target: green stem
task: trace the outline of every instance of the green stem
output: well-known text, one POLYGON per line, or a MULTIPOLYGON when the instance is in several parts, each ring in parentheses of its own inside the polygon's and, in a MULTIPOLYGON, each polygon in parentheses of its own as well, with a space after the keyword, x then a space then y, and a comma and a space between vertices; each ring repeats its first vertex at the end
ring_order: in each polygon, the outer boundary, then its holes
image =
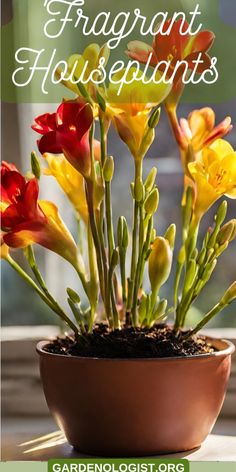
MULTIPOLYGON (((132 303, 134 286, 135 273, 136 269, 137 259, 137 246, 139 219, 139 203, 135 198, 134 205, 133 223, 132 236, 132 249, 131 262, 130 279, 128 296, 127 307, 127 311, 130 311, 132 303)), ((134 186, 136 186, 138 180, 142 178, 142 160, 135 160, 135 179, 134 186)))
POLYGON ((145 265, 146 255, 148 251, 150 246, 151 234, 153 226, 153 218, 150 218, 147 231, 146 239, 145 244, 142 239, 142 248, 140 248, 139 253, 137 266, 135 276, 133 295, 132 312, 132 316, 135 327, 136 325, 137 327, 139 322, 138 317, 137 309, 138 299, 138 293, 140 288, 141 288, 143 280, 144 267, 145 265))
POLYGON ((132 300, 133 294, 133 289, 135 272, 137 255, 137 236, 138 216, 138 209, 139 209, 137 200, 136 202, 135 200, 134 205, 133 223, 132 236, 132 248, 131 263, 130 278, 130 282, 128 294, 127 309, 127 311, 130 311, 131 307, 132 300))
POLYGON ((105 195, 106 211, 106 215, 107 235, 108 245, 109 257, 109 261, 111 260, 112 254, 115 247, 114 236, 113 226, 112 221, 112 215, 111 194, 111 186, 110 182, 105 182, 105 195))
POLYGON ((98 235, 100 243, 102 260, 104 273, 104 291, 105 297, 106 311, 108 318, 109 319, 110 319, 111 309, 111 302, 110 304, 111 297, 111 293, 109 289, 109 285, 108 274, 109 269, 108 264, 106 251, 103 232, 101 228, 98 221, 97 228, 98 226, 98 235))
POLYGON ((68 303, 74 316, 74 317, 80 328, 81 333, 82 335, 85 334, 86 330, 82 318, 81 314, 78 309, 69 297, 68 299, 68 303))
POLYGON ((100 134, 101 139, 100 144, 101 142, 101 163, 103 168, 105 162, 107 150, 106 148, 107 148, 106 134, 105 132, 103 119, 101 115, 99 115, 100 134))
POLYGON ((177 110, 176 106, 165 106, 166 112, 169 119, 169 121, 177 143, 180 148, 181 151, 183 147, 183 139, 181 130, 179 124, 177 116, 177 110))
POLYGON ((184 263, 181 263, 177 262, 175 278, 174 283, 174 307, 177 308, 178 304, 178 294, 180 281, 182 272, 184 265, 184 263))
MULTIPOLYGON (((107 236, 109 256, 109 263, 111 260, 112 254, 115 247, 114 236, 114 232, 112 218, 112 214, 111 191, 111 182, 105 182, 105 198, 106 218, 106 222, 107 236)), ((99 119, 100 128, 101 148, 101 162, 103 168, 107 155, 107 139, 104 127, 102 116, 100 116, 99 119)))
POLYGON ((139 254, 141 254, 143 248, 144 238, 144 215, 143 202, 140 202, 139 211, 139 218, 140 222, 139 229, 139 254))
POLYGON ((94 121, 91 126, 90 132, 89 135, 90 154, 91 166, 91 171, 90 178, 92 182, 95 182, 96 180, 95 164, 94 149, 94 134, 95 130, 94 121))
POLYGON ((176 308, 176 314, 174 328, 177 331, 179 327, 183 327, 185 322, 187 312, 192 303, 191 298, 191 290, 186 294, 183 293, 187 276, 187 266, 190 260, 197 243, 198 234, 199 228, 199 220, 193 218, 189 226, 187 238, 185 242, 185 258, 184 263, 177 264, 176 276, 175 280, 174 289, 174 305, 176 308), (185 267, 185 275, 184 279, 183 284, 182 294, 180 302, 178 304, 178 290, 181 274, 184 267, 185 267))
POLYGON ((25 251, 25 255, 28 262, 35 276, 35 277, 39 284, 41 288, 47 297, 52 303, 58 312, 63 312, 63 310, 59 304, 52 295, 49 291, 43 278, 37 264, 33 248, 32 246, 28 246, 25 251))
POLYGON ((93 184, 90 180, 86 180, 86 196, 90 221, 91 229, 95 248, 96 252, 96 256, 98 269, 98 273, 100 285, 101 295, 104 302, 105 299, 104 275, 104 273, 101 250, 100 239, 99 241, 98 231, 94 214, 93 199, 93 184))
POLYGON ((197 324, 195 328, 188 333, 187 334, 184 338, 185 339, 187 339, 191 337, 199 331, 218 313, 222 310, 225 306, 220 303, 218 303, 207 313, 201 321, 197 324))
POLYGON ((10 265, 27 283, 29 285, 33 288, 44 302, 74 331, 76 337, 78 337, 79 333, 78 329, 76 326, 64 312, 59 306, 54 304, 47 296, 38 286, 28 274, 9 256, 8 255, 7 261, 10 265))
POLYGON ((89 300, 89 294, 88 283, 86 279, 85 275, 80 269, 78 265, 77 267, 75 267, 77 273, 79 277, 85 293, 87 296, 89 300))
POLYGON ((93 124, 90 134, 90 142, 91 164, 91 178, 87 179, 85 184, 86 192, 86 196, 90 221, 91 229, 92 234, 96 253, 98 272, 101 294, 103 300, 107 318, 110 320, 110 299, 108 291, 108 278, 107 269, 106 254, 104 248, 103 240, 103 236, 100 224, 98 226, 94 213, 94 183, 96 179, 94 163, 93 139, 94 133, 94 126, 93 124))
POLYGON ((92 329, 93 323, 98 301, 98 275, 96 259, 96 255, 94 245, 91 228, 90 222, 88 222, 87 232, 88 246, 89 270, 90 268, 90 296, 91 314, 89 326, 89 329, 92 329))
POLYGON ((126 305, 127 299, 126 280, 126 269, 125 265, 126 257, 126 251, 124 248, 120 248, 119 250, 120 262, 120 270, 122 289, 122 297, 124 306, 126 305))
POLYGON ((141 281, 143 281, 144 271, 146 259, 148 252, 150 248, 152 231, 153 227, 153 218, 152 216, 149 220, 147 230, 145 242, 143 248, 143 254, 142 261, 139 278, 141 285, 141 281))
POLYGON ((108 289, 111 297, 113 316, 113 320, 112 322, 114 329, 119 329, 120 327, 119 317, 116 305, 116 301, 115 297, 113 281, 114 268, 112 267, 110 267, 108 275, 108 289))

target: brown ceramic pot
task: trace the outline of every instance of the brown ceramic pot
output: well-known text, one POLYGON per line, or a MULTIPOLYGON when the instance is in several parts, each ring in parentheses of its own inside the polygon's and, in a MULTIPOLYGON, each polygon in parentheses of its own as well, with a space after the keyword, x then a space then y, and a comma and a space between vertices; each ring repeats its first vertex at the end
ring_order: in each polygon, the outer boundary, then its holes
POLYGON ((105 359, 70 357, 48 353, 43 350, 48 341, 40 342, 37 347, 40 358, 40 369, 45 394, 49 409, 60 427, 64 432, 69 443, 82 452, 94 455, 115 457, 140 456, 189 450, 200 446, 212 429, 222 406, 230 373, 231 357, 235 347, 229 341, 209 339, 220 350, 212 354, 199 355, 193 357, 150 359, 105 359))

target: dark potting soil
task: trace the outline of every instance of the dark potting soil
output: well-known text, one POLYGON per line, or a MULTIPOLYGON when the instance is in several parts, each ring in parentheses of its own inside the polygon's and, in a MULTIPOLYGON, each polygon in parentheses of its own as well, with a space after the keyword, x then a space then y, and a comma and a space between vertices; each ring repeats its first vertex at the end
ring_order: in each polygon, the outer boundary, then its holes
POLYGON ((63 338, 58 338, 48 344, 44 349, 48 352, 71 356, 106 358, 156 358, 186 356, 192 356, 214 352, 216 349, 209 344, 204 336, 195 336, 191 339, 183 340, 184 333, 179 332, 177 336, 171 327, 163 324, 156 325, 149 329, 133 328, 124 328, 120 330, 110 331, 108 327, 104 324, 98 324, 91 333, 81 336, 76 340, 72 337, 68 336, 63 338))

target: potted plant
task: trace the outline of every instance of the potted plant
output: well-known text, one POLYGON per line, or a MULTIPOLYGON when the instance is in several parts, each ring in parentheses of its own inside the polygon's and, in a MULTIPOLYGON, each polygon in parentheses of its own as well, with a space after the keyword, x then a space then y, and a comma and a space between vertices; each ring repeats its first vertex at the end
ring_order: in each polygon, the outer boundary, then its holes
MULTIPOLYGON (((120 80, 124 71, 117 72, 112 83, 102 87, 89 80, 84 86, 78 78, 84 65, 95 71, 100 58, 108 59, 108 48, 92 44, 82 54, 71 56, 68 61, 68 76, 62 81, 76 96, 61 103, 56 112, 37 117, 32 128, 41 135, 38 148, 47 164, 46 174, 53 175, 73 205, 78 224, 87 234, 87 250, 83 252, 66 227, 53 203, 38 199, 41 168, 35 152, 31 156, 32 174, 24 177, 13 164, 2 162, 2 256, 25 280, 70 329, 71 333, 51 341, 43 341, 38 344, 42 380, 49 409, 72 446, 86 453, 113 456, 129 456, 184 451, 199 446, 211 430, 221 409, 230 372, 230 360, 234 347, 229 341, 208 338, 198 334, 200 329, 236 298, 236 281, 221 295, 219 300, 191 330, 185 328, 189 310, 209 280, 220 256, 236 235, 236 219, 226 221, 227 204, 225 200, 220 203, 213 222, 203 238, 199 237, 199 228, 202 218, 213 204, 224 195, 236 199, 236 153, 223 137, 232 129, 229 117, 216 127, 214 111, 208 107, 193 111, 187 119, 177 120, 177 106, 184 87, 179 73, 170 84, 142 83, 135 69, 125 70, 126 81, 120 91, 120 80), (144 182, 142 170, 144 158, 153 141, 160 116, 160 104, 166 109, 180 151, 184 174, 182 208, 182 244, 176 255, 173 301, 161 298, 161 289, 171 273, 176 229, 171 223, 164 235, 156 234, 153 220, 159 204, 159 194, 154 167, 144 182), (131 233, 123 216, 113 223, 111 189, 115 163, 107 152, 107 140, 110 124, 114 126, 122 140, 127 144, 134 161, 134 180, 131 184, 131 196, 133 204, 133 221, 131 233), (67 287, 67 298, 71 313, 70 317, 49 291, 40 272, 33 249, 35 243, 55 252, 71 264, 77 273, 87 298, 87 306, 83 306, 78 293, 67 287), (34 279, 12 258, 11 249, 22 249, 33 274, 34 279), (94 139, 95 125, 100 131, 100 144, 94 139), (144 287, 144 275, 148 268, 149 288, 144 287), (129 244, 131 248, 130 268, 127 253, 129 244)), ((147 63, 147 52, 152 55, 152 67, 161 59, 169 57, 168 75, 177 60, 183 58, 191 69, 194 53, 202 52, 204 58, 202 70, 210 64, 207 52, 215 38, 211 32, 200 32, 192 38, 188 35, 181 39, 177 21, 169 36, 156 35, 153 48, 138 42, 128 44, 128 54, 137 61, 147 63)), ((61 77, 61 71, 57 70, 57 77, 61 77)))

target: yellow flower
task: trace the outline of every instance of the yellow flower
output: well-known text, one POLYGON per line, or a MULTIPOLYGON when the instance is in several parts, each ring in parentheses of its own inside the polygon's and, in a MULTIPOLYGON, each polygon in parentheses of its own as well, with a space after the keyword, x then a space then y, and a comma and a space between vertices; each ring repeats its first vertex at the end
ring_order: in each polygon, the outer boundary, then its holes
POLYGON ((120 82, 125 73, 125 68, 113 75, 113 82, 109 84, 107 91, 106 98, 108 103, 107 108, 107 112, 112 118, 113 123, 122 140, 126 143, 135 159, 142 159, 145 153, 152 143, 154 138, 154 130, 148 127, 149 115, 151 110, 156 106, 161 103, 168 94, 170 90, 170 86, 162 83, 158 85, 151 83, 145 84, 138 79, 144 74, 140 71, 138 75, 135 68, 131 68, 126 75, 126 81, 129 83, 124 83, 119 95, 120 82), (132 80, 134 76, 137 76, 137 80, 132 80))
POLYGON ((199 160, 188 164, 188 168, 195 185, 195 192, 196 196, 194 204, 194 216, 197 222, 199 221, 203 215, 211 206, 214 202, 218 200, 221 196, 225 195, 231 198, 236 198, 236 153, 232 147, 226 140, 218 139, 210 146, 203 149, 199 160))
POLYGON ((189 114, 188 119, 180 118, 180 124, 182 132, 185 138, 185 142, 186 146, 191 145, 195 153, 203 149, 204 147, 209 146, 216 140, 223 137, 230 132, 232 128, 231 121, 231 117, 226 117, 222 122, 215 126, 215 114, 213 110, 208 107, 197 110, 195 110, 189 114))
MULTIPOLYGON (((75 79, 79 79, 82 75, 83 81, 87 81, 91 73, 97 69, 99 65, 99 61, 104 58, 103 68, 108 62, 110 51, 106 44, 102 47, 95 43, 92 43, 86 47, 82 54, 74 54, 70 56, 67 62, 68 64, 68 78, 72 72, 75 79)), ((92 98, 96 101, 96 86, 90 79, 87 83, 83 84, 85 88, 92 98)), ((65 80, 61 82, 68 88, 74 92, 79 96, 79 90, 76 84, 74 84, 70 81, 65 80)), ((98 72, 93 72, 93 80, 98 79, 98 72)), ((59 79, 61 72, 59 69, 56 71, 56 75, 59 79)))
POLYGON ((65 193, 79 215, 86 223, 88 219, 88 212, 85 193, 84 184, 84 179, 82 175, 67 161, 63 154, 59 155, 49 154, 51 153, 45 153, 44 156, 48 164, 48 168, 45 170, 45 174, 53 176, 57 181, 60 186, 65 193))
POLYGON ((68 261, 77 269, 84 271, 83 261, 78 251, 74 240, 71 234, 65 225, 59 214, 57 207, 51 202, 43 200, 38 200, 39 206, 43 213, 46 217, 47 223, 40 233, 40 229, 36 234, 30 231, 21 231, 15 239, 22 244, 21 247, 25 247, 27 241, 27 245, 35 242, 55 252, 68 261))
POLYGON ((3 239, 4 233, 5 232, 1 232, 1 242, 0 255, 0 259, 7 259, 9 254, 9 249, 10 249, 4 241, 3 239))

